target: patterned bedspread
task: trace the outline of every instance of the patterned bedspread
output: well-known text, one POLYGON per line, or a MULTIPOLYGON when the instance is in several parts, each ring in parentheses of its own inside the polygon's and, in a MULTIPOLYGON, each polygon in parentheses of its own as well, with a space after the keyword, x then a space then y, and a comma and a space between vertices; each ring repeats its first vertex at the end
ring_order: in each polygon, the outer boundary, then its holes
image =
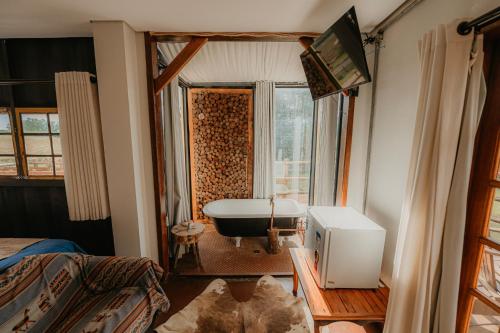
POLYGON ((99 257, 76 253, 55 253, 27 257, 0 276, 0 332, 145 332, 151 324, 157 311, 167 311, 169 304, 168 300, 159 282, 163 276, 163 269, 148 258, 116 257, 99 257))

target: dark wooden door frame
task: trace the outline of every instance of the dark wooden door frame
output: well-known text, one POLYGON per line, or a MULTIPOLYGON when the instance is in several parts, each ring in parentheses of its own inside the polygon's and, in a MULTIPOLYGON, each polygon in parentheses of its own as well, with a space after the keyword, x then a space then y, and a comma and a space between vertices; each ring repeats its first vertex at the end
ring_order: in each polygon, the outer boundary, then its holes
MULTIPOLYGON (((310 32, 145 32, 146 68, 151 141, 155 199, 155 210, 157 225, 157 231, 159 262, 168 273, 169 269, 169 251, 167 221, 164 164, 163 130, 161 108, 161 92, 203 46, 207 41, 263 41, 286 42, 299 42, 304 48, 308 48, 320 33, 310 32), (167 67, 160 75, 158 63, 158 42, 168 42, 189 42, 186 46, 167 67)), ((342 190, 343 203, 347 201, 347 181, 342 190)), ((351 129, 347 135, 352 136, 352 119, 350 125, 351 129)), ((354 108, 354 98, 350 98, 351 104, 354 108)), ((348 161, 345 167, 349 168, 348 161)))

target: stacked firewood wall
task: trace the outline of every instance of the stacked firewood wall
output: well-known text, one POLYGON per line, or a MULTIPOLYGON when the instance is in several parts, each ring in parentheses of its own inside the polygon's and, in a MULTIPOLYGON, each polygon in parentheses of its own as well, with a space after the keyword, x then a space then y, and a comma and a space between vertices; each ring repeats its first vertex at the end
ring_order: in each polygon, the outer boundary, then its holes
POLYGON ((229 198, 252 198, 253 146, 253 124, 252 91, 247 89, 191 89, 190 94, 190 127, 193 216, 195 220, 205 220, 202 210, 203 206, 209 202, 220 199, 229 198))

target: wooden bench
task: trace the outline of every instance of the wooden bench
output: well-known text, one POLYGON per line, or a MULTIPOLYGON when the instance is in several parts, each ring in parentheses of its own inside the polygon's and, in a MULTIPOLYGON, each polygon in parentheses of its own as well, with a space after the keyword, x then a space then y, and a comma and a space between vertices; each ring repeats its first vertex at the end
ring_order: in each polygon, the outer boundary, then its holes
POLYGON ((319 333, 319 327, 337 321, 350 321, 362 324, 370 322, 384 322, 386 314, 389 292, 389 288, 384 285, 377 289, 323 289, 318 287, 306 261, 305 250, 301 248, 292 248, 290 251, 294 267, 293 288, 294 295, 297 295, 298 285, 299 279, 314 321, 314 332, 319 333))

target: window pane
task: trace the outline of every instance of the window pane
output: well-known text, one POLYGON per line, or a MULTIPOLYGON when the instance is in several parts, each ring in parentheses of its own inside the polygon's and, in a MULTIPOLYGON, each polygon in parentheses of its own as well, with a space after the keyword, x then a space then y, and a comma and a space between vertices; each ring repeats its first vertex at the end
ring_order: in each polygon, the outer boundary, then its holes
POLYGON ((55 166, 55 171, 56 175, 60 176, 64 175, 64 170, 63 166, 62 157, 56 157, 54 158, 55 166))
POLYGON ((50 136, 28 136, 24 136, 26 152, 27 155, 51 155, 50 136))
POLYGON ((500 243, 500 189, 495 189, 492 206, 491 209, 490 219, 489 232, 489 236, 490 238, 498 243, 500 243))
POLYGON ((46 114, 21 114, 23 133, 48 133, 48 123, 46 114))
POLYGON ((50 124, 51 132, 54 133, 58 133, 60 132, 59 127, 59 118, 58 114, 49 114, 50 124))
POLYGON ((0 175, 17 175, 17 171, 15 157, 12 157, 0 156, 0 175))
POLYGON ((53 150, 53 154, 56 155, 62 155, 61 145, 60 140, 60 136, 58 135, 53 135, 52 138, 53 150))
POLYGON ((11 134, 6 134, 8 135, 0 135, 0 154, 14 154, 14 149, 13 145, 12 136, 11 134))
POLYGON ((496 303, 500 306, 500 252, 488 246, 484 246, 483 257, 481 263, 481 267, 478 279, 477 288, 480 292, 487 296, 490 300, 496 303))
POLYGON ((313 117, 314 110, 312 98, 308 88, 278 88, 276 91, 276 109, 274 122, 275 142, 275 163, 274 167, 275 177, 275 190, 279 197, 295 199, 303 203, 308 203, 309 191, 311 160, 313 117))
POLYGON ((27 157, 28 175, 31 176, 51 176, 53 175, 53 171, 52 158, 50 157, 27 157))
POLYGON ((499 163, 499 167, 497 171, 496 179, 500 181, 500 165, 499 163))
POLYGON ((10 133, 11 131, 11 129, 10 118, 8 114, 4 112, 3 112, 1 113, 0 114, 0 133, 10 133))
POLYGON ((492 309, 478 299, 474 297, 474 303, 471 318, 470 324, 468 332, 471 333, 498 333, 500 326, 500 315, 492 309))

